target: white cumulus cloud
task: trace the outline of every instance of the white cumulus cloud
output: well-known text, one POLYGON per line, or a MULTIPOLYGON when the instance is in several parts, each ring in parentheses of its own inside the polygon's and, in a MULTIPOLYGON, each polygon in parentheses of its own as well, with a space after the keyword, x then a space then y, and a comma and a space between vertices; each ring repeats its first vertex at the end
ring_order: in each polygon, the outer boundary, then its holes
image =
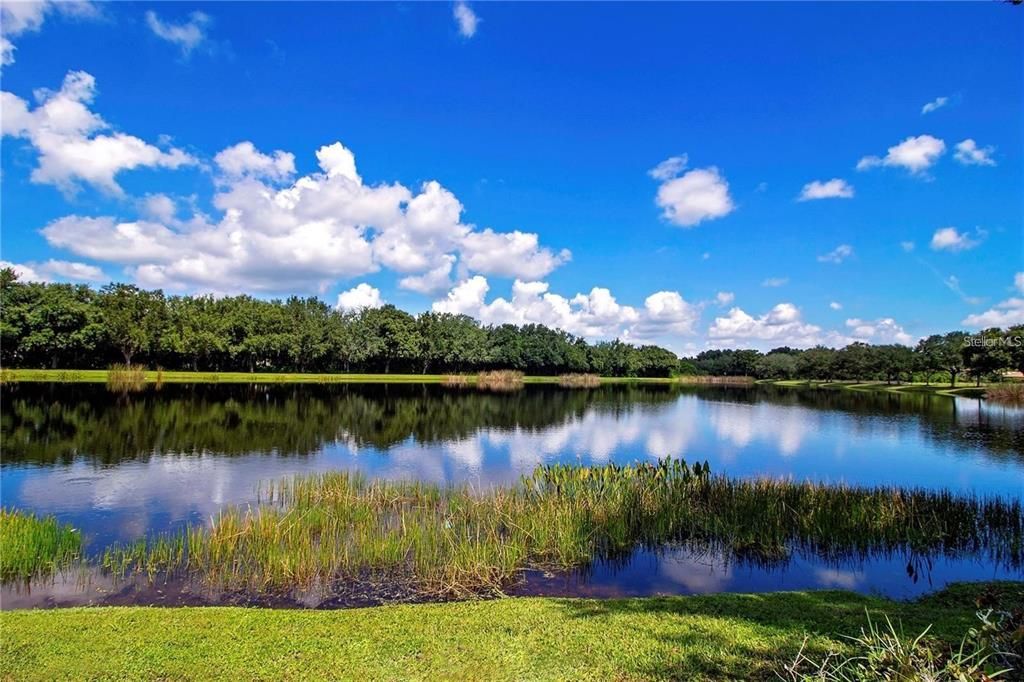
POLYGON ((550 292, 547 282, 515 280, 511 298, 498 297, 488 302, 489 283, 484 276, 474 276, 459 283, 448 292, 447 296, 433 304, 434 311, 469 315, 487 324, 521 324, 539 323, 591 339, 625 338, 635 341, 680 335, 692 335, 700 314, 700 308, 687 302, 678 292, 666 291, 656 292, 647 297, 642 308, 620 304, 607 288, 595 287, 588 293, 579 293, 570 298, 550 292))
POLYGON ((686 155, 669 157, 648 172, 651 177, 661 181, 656 196, 656 203, 662 210, 662 217, 678 226, 693 227, 704 221, 724 217, 734 210, 735 206, 729 193, 729 185, 716 167, 694 169, 679 175, 684 170, 687 160, 686 155))
POLYGON ((345 311, 356 311, 369 308, 376 308, 380 307, 384 304, 379 290, 364 282, 338 295, 336 307, 345 311))
POLYGON ((67 280, 77 282, 84 282, 97 283, 110 281, 106 274, 98 267, 84 263, 50 259, 42 263, 31 262, 25 263, 12 263, 8 261, 0 261, 0 268, 12 268, 18 276, 21 281, 48 282, 56 280, 67 280))
POLYGON ((984 231, 976 229, 974 237, 965 232, 961 233, 954 227, 939 228, 933 235, 929 246, 934 250, 944 250, 954 252, 958 252, 974 248, 979 245, 986 235, 984 231))
POLYGON ((857 169, 862 171, 878 166, 901 167, 907 170, 912 174, 921 174, 933 165, 944 154, 946 147, 944 141, 929 135, 924 135, 908 137, 898 144, 888 148, 887 153, 884 157, 872 156, 865 156, 857 163, 857 169))
POLYGON ((458 0, 453 7, 453 17, 460 34, 466 38, 470 38, 474 36, 477 30, 480 20, 476 13, 471 9, 467 3, 462 0, 458 0))
POLYGON ((834 178, 824 182, 815 180, 809 183, 805 184, 797 201, 806 201, 830 198, 852 198, 854 195, 854 188, 844 180, 839 178, 834 178))
POLYGON ((111 127, 87 106, 95 98, 96 86, 94 76, 82 71, 72 71, 67 74, 59 91, 37 90, 35 94, 38 104, 32 110, 26 101, 8 92, 0 92, 0 107, 3 111, 1 134, 28 140, 38 153, 38 165, 30 175, 33 182, 57 185, 63 192, 74 192, 83 181, 116 196, 123 192, 114 178, 118 173, 141 167, 160 167, 173 169, 196 163, 193 157, 178 148, 161 149, 136 137, 119 132, 105 133, 111 127))
MULTIPOLYGON (((1024 298, 1016 296, 1012 296, 984 312, 967 316, 961 323, 967 327, 983 329, 993 327, 1000 327, 1004 328, 1016 325, 1024 324, 1024 298)), ((1018 293, 1024 296, 1024 272, 1017 272, 1014 277, 1014 287, 1018 293)))
POLYGON ((991 157, 995 150, 994 146, 979 147, 973 139, 968 138, 956 144, 954 156, 955 160, 964 165, 995 166, 997 162, 991 157))
POLYGON ((101 14, 98 5, 88 0, 13 0, 0 3, 0 65, 9 65, 15 61, 14 53, 16 48, 10 39, 28 32, 39 32, 47 16, 55 11, 64 16, 74 18, 95 18, 101 14))
POLYGON ((353 152, 340 143, 327 144, 315 152, 321 171, 294 178, 294 155, 283 151, 266 154, 247 141, 223 150, 214 157, 218 173, 214 176, 213 215, 180 206, 166 194, 154 193, 136 203, 141 216, 133 220, 72 215, 53 221, 40 231, 50 244, 87 258, 128 267, 127 273, 143 286, 225 293, 244 291, 289 292, 298 290, 322 292, 340 280, 361 276, 386 268, 402 275, 398 286, 433 297, 450 288, 457 265, 459 278, 477 274, 539 280, 572 257, 566 249, 556 252, 540 244, 537 234, 517 230, 506 233, 461 222, 463 207, 456 197, 436 181, 424 182, 417 192, 400 184, 366 185, 357 171, 353 152))

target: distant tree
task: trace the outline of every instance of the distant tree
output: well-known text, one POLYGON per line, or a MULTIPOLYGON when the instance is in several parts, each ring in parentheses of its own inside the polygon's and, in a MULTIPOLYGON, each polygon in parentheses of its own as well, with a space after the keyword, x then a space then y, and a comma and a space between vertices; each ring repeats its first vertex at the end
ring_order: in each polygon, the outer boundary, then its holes
POLYGON ((976 385, 980 386, 982 378, 998 373, 1012 365, 1012 358, 1010 353, 1003 343, 1003 332, 998 328, 991 328, 966 338, 961 348, 963 363, 968 375, 976 381, 976 385))
POLYGON ((381 343, 373 345, 377 355, 371 359, 377 360, 383 368, 384 373, 389 373, 394 362, 408 361, 418 358, 422 348, 422 339, 415 318, 409 314, 389 304, 379 308, 370 308, 363 311, 361 315, 363 323, 367 326, 368 333, 377 337, 381 343))
POLYGON ((963 356, 962 351, 965 341, 969 335, 965 332, 956 331, 941 335, 932 335, 918 343, 917 352, 921 353, 927 368, 943 371, 949 374, 951 387, 956 386, 956 378, 963 369, 963 356))
POLYGON ((754 376, 763 379, 785 380, 793 378, 797 373, 797 358, 794 353, 774 350, 755 361, 754 376))
POLYGON ((103 288, 100 293, 99 302, 103 322, 112 344, 121 352, 127 365, 131 365, 132 360, 138 353, 147 351, 162 332, 165 321, 165 301, 161 291, 144 291, 133 285, 114 283, 103 288))
POLYGON ((827 382, 832 380, 835 376, 838 364, 837 351, 820 345, 801 352, 796 361, 796 376, 803 378, 827 382))

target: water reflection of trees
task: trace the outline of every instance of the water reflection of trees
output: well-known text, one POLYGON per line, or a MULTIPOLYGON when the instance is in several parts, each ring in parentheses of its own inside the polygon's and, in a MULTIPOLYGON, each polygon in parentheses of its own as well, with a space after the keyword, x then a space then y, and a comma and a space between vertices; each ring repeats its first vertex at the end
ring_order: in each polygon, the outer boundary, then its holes
POLYGON ((1024 461, 1024 411, 999 412, 945 396, 845 391, 807 390, 773 387, 685 387, 665 385, 608 385, 592 390, 566 390, 551 386, 532 386, 515 393, 487 393, 424 384, 172 385, 128 395, 111 394, 102 386, 82 384, 16 384, 3 387, 0 429, 4 462, 65 463, 79 456, 105 465, 167 452, 179 453, 308 455, 319 451, 324 445, 343 440, 357 446, 386 449, 409 440, 427 444, 467 439, 482 430, 544 431, 593 412, 609 419, 670 404, 685 395, 730 404, 765 404, 839 413, 851 423, 851 432, 903 427, 897 422, 912 419, 916 433, 931 444, 983 451, 986 456, 1024 461))
POLYGON ((181 453, 310 455, 326 444, 345 439, 358 446, 385 449, 410 439, 427 444, 468 438, 481 430, 544 430, 593 410, 611 416, 673 402, 679 394, 670 387, 608 386, 592 390, 564 390, 553 387, 536 387, 513 393, 484 393, 425 385, 170 385, 140 393, 124 395, 110 394, 104 387, 87 385, 42 385, 22 384, 3 388, 1 426, 5 462, 66 463, 80 456, 105 465, 167 452, 181 453))
POLYGON ((1024 463, 1024 410, 991 405, 979 400, 926 393, 813 389, 760 385, 753 388, 714 386, 683 389, 706 400, 753 405, 766 403, 780 407, 797 407, 817 411, 841 413, 850 421, 852 432, 874 430, 888 426, 896 429, 898 420, 913 420, 921 438, 933 446, 953 446, 972 450, 979 449, 994 459, 1009 459, 1024 463))

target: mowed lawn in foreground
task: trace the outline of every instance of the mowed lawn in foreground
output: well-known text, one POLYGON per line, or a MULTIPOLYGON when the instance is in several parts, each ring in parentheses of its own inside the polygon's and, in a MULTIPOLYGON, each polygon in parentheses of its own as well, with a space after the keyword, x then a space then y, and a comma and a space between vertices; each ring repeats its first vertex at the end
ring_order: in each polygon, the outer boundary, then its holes
MULTIPOLYGON (((0 614, 0 677, 7 679, 397 679, 775 679, 776 670, 792 660, 808 636, 805 652, 819 658, 827 650, 849 646, 841 635, 856 635, 866 623, 866 609, 880 621, 885 613, 913 636, 932 623, 930 634, 947 646, 956 646, 975 620, 976 600, 987 588, 981 584, 962 584, 914 602, 898 602, 835 591, 608 600, 520 598, 331 611, 276 610, 249 608, 165 608, 119 607, 7 612, 0 614)), ((999 591, 1019 603, 1024 583, 1001 583, 999 591)))

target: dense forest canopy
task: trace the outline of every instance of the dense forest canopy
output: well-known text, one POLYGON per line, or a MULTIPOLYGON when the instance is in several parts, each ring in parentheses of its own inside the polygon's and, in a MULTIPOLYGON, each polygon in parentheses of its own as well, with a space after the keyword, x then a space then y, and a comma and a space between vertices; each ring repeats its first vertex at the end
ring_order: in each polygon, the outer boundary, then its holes
POLYGON ((389 305, 357 311, 340 311, 313 297, 266 301, 248 296, 171 296, 116 282, 97 290, 85 285, 20 282, 10 268, 0 271, 0 362, 5 367, 103 368, 115 362, 165 368, 221 371, 372 372, 450 373, 502 368, 540 375, 583 372, 622 377, 665 377, 684 373, 781 379, 802 378, 823 380, 868 379, 900 381, 940 374, 953 382, 964 373, 979 381, 1012 369, 1024 371, 1024 326, 987 330, 974 335, 959 331, 923 338, 916 347, 854 343, 838 350, 822 347, 800 350, 781 346, 766 353, 754 350, 709 350, 683 360, 667 349, 652 345, 635 346, 618 340, 590 343, 569 333, 537 324, 484 326, 469 316, 427 312, 415 316, 389 305))

